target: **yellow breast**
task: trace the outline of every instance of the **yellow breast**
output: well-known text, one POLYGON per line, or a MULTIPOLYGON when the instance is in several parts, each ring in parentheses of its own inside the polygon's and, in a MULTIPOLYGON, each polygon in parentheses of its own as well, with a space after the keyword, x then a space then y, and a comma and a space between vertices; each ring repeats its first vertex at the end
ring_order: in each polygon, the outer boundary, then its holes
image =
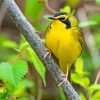
POLYGON ((57 22, 53 22, 46 32, 45 42, 48 49, 50 49, 54 55, 58 58, 60 65, 60 66, 64 73, 65 71, 66 73, 66 69, 67 65, 69 68, 69 70, 72 64, 77 58, 80 54, 82 50, 82 49, 79 39, 79 35, 77 34, 80 34, 79 31, 73 28, 67 29, 66 28, 64 25, 64 24, 61 23, 56 21, 57 22))

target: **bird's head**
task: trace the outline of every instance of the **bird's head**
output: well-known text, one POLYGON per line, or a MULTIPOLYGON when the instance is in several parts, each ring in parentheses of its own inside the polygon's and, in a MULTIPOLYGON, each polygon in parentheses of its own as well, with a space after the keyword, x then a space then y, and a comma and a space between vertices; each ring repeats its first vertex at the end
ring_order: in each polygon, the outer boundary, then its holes
POLYGON ((58 12, 56 13, 52 16, 49 17, 49 19, 54 20, 52 22, 64 25, 66 25, 67 30, 68 29, 72 27, 76 27, 78 23, 77 19, 72 15, 68 13, 64 12, 58 12))

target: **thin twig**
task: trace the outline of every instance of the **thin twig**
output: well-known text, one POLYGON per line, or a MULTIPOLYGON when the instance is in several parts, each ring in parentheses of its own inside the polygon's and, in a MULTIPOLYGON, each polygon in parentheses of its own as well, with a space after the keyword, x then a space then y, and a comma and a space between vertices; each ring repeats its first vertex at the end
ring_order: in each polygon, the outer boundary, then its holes
POLYGON ((1 27, 3 20, 6 14, 7 10, 3 5, 1 5, 0 10, 0 27, 1 27))
POLYGON ((49 0, 44 0, 45 4, 45 5, 49 12, 50 11, 52 13, 56 13, 56 10, 53 9, 49 6, 48 1, 49 0))
POLYGON ((94 84, 97 84, 99 79, 100 79, 100 70, 99 70, 96 76, 96 78, 94 84))
MULTIPOLYGON (((37 54, 41 60, 46 66, 47 68, 50 72, 55 80, 58 84, 63 80, 63 77, 61 77, 61 74, 65 75, 61 72, 61 71, 58 66, 55 62, 53 58, 46 57, 44 61, 43 58, 44 56, 47 52, 45 46, 43 45, 40 38, 33 27, 32 26, 27 20, 18 7, 14 1, 15 0, 2 0, 2 1, 9 12, 9 13, 12 18, 12 19, 20 30, 21 30, 21 32, 29 43, 34 50, 37 54)), ((69 99, 70 100, 80 100, 80 98, 76 91, 74 89, 71 85, 67 79, 66 82, 63 83, 62 86, 64 90, 65 93, 69 99)))

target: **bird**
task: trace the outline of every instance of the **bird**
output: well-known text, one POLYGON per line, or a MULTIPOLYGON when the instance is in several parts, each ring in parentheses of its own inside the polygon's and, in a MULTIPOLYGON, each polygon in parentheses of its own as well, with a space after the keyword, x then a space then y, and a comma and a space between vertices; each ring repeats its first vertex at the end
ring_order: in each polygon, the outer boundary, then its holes
POLYGON ((53 15, 48 17, 51 21, 50 25, 47 28, 45 32, 45 44, 48 50, 48 53, 46 54, 53 53, 58 60, 59 62, 59 66, 62 71, 63 71, 65 78, 60 84, 59 86, 63 83, 64 83, 65 80, 68 76, 68 74, 71 68, 73 63, 77 60, 78 56, 79 58, 81 54, 83 49, 83 36, 81 31, 79 27, 78 26, 78 22, 77 18, 73 15, 69 13, 65 12, 58 12, 53 15))

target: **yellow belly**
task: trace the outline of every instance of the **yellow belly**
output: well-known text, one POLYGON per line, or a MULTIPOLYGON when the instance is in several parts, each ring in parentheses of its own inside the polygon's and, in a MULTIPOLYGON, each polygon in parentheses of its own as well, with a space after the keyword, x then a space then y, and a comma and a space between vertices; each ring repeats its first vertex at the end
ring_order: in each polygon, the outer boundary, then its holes
POLYGON ((67 69, 66 69, 68 65, 69 68, 69 70, 72 64, 77 58, 77 56, 78 58, 80 54, 82 50, 82 49, 81 45, 77 37, 77 33, 73 33, 74 31, 70 29, 66 30, 65 28, 63 29, 55 29, 53 28, 49 30, 46 35, 45 41, 47 48, 51 50, 53 54, 57 57, 59 61, 60 67, 64 73, 65 73, 67 69))

